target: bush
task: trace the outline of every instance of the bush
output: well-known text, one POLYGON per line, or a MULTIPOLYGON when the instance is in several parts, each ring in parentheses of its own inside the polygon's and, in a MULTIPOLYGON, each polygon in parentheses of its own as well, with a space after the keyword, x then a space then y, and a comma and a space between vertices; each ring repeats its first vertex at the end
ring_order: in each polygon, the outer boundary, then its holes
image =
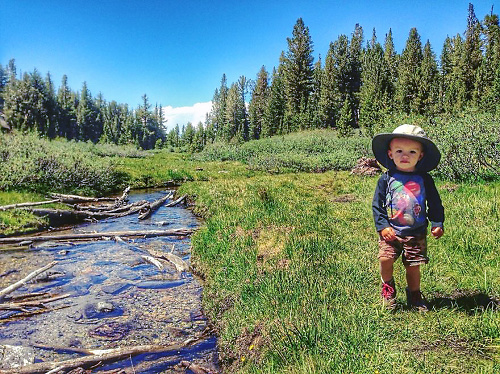
POLYGON ((441 161, 437 169, 436 173, 444 178, 459 181, 493 180, 500 178, 500 133, 499 120, 492 115, 476 115, 471 113, 451 118, 437 118, 432 125, 426 128, 427 133, 437 144, 442 154, 441 161))
POLYGON ((124 179, 124 175, 116 170, 111 160, 100 156, 96 156, 96 152, 92 145, 85 143, 76 143, 59 140, 55 141, 50 141, 38 138, 37 134, 29 134, 23 135, 14 133, 0 135, 0 155, 2 162, 2 167, 0 171, 0 189, 5 191, 14 190, 36 191, 40 193, 53 192, 77 192, 102 195, 114 191, 124 179))
POLYGON ((355 136, 343 138, 339 138, 334 130, 316 130, 250 141, 239 145, 220 143, 215 143, 207 146, 201 153, 194 156, 197 160, 208 161, 239 161, 246 164, 252 169, 279 173, 300 171, 307 172, 323 172, 329 170, 348 170, 354 167, 358 158, 371 156, 370 141, 368 137, 355 136))

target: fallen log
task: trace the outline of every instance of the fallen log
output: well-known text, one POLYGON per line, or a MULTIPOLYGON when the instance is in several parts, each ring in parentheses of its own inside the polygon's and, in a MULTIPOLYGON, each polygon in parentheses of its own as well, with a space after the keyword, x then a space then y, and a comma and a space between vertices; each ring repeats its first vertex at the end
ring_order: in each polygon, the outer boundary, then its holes
POLYGON ((141 205, 132 206, 129 210, 117 212, 116 213, 107 211, 94 212, 90 211, 75 211, 65 210, 43 209, 29 209, 29 211, 37 216, 46 217, 50 220, 51 224, 57 224, 58 222, 67 223, 81 222, 87 220, 98 220, 108 218, 118 218, 137 213, 146 208, 150 203, 145 202, 141 205))
POLYGON ((0 300, 2 300, 7 294, 11 293, 21 287, 26 283, 40 274, 54 266, 57 262, 58 261, 54 261, 41 268, 34 271, 24 278, 0 291, 0 300))
POLYGON ((44 201, 38 202, 29 202, 13 204, 8 205, 0 206, 0 211, 5 211, 5 210, 21 208, 35 206, 49 204, 53 203, 57 203, 59 202, 58 198, 53 200, 44 201))
POLYGON ((49 195, 53 198, 58 200, 63 203, 70 204, 74 204, 88 202, 112 201, 116 201, 116 198, 108 197, 100 197, 98 198, 90 197, 75 195, 71 195, 55 193, 50 193, 49 195))
POLYGON ((183 196, 172 202, 165 205, 167 207, 171 207, 176 205, 180 203, 186 199, 187 195, 183 195, 183 196))
POLYGON ((204 336, 195 338, 179 343, 173 343, 166 345, 146 345, 112 349, 98 350, 88 349, 90 355, 62 361, 42 362, 15 368, 4 370, 0 370, 0 374, 23 374, 55 372, 63 370, 73 369, 78 367, 87 368, 96 365, 100 365, 118 361, 142 354, 151 353, 159 353, 163 352, 176 351, 199 342, 204 336))
POLYGON ((145 200, 141 200, 139 201, 118 207, 114 207, 114 205, 100 206, 94 206, 74 205, 74 209, 78 211, 91 212, 97 212, 118 213, 123 212, 137 206, 142 206, 148 202, 145 200))
POLYGON ((132 237, 144 237, 167 236, 189 236, 193 231, 192 229, 182 228, 177 229, 161 230, 132 231, 128 231, 91 233, 52 235, 28 236, 22 237, 16 237, 0 238, 0 245, 5 244, 9 244, 25 242, 32 242, 66 240, 78 240, 110 238, 117 236, 132 237))
POLYGON ((148 218, 154 212, 169 199, 173 196, 173 192, 170 192, 170 193, 148 205, 141 211, 138 218, 141 220, 148 218))

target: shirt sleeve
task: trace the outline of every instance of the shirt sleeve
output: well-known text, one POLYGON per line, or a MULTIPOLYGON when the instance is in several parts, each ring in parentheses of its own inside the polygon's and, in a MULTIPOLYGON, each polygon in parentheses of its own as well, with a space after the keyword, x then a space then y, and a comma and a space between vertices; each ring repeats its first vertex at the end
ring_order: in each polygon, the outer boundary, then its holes
POLYGON ((387 212, 386 201, 387 179, 387 174, 383 174, 379 179, 377 184, 372 203, 372 208, 375 225, 376 230, 380 231, 385 228, 390 226, 388 217, 387 212))
POLYGON ((433 227, 437 226, 442 227, 445 219, 444 210, 440 196, 435 185, 434 181, 430 175, 426 174, 424 180, 426 193, 427 205, 427 216, 433 227))

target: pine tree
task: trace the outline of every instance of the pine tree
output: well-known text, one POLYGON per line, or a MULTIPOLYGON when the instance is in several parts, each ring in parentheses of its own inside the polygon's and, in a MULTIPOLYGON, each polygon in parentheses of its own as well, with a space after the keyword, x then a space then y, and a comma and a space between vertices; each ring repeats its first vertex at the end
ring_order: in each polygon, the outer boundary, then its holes
POLYGON ((264 66, 262 66, 258 74, 255 86, 252 93, 252 99, 250 100, 248 112, 249 118, 249 135, 250 139, 258 139, 260 138, 263 126, 265 110, 268 104, 269 92, 268 73, 264 66))
POLYGON ((289 126, 290 132, 298 130, 301 126, 300 122, 301 114, 307 112, 309 96, 312 90, 313 70, 313 44, 309 33, 309 29, 304 25, 303 21, 300 17, 296 23, 293 30, 292 38, 287 38, 288 50, 283 60, 284 72, 283 78, 285 85, 287 105, 287 109, 285 115, 285 121, 290 122, 286 125, 289 126))
POLYGON ((247 140, 248 136, 248 124, 244 97, 245 97, 246 78, 242 76, 237 83, 233 83, 230 88, 227 97, 226 116, 224 130, 224 139, 227 141, 235 141, 239 142, 247 140))
POLYGON ((363 37, 363 28, 358 24, 356 24, 352 36, 349 47, 349 70, 348 89, 347 93, 349 96, 349 101, 351 105, 352 117, 352 121, 351 126, 355 127, 358 121, 359 99, 359 93, 361 85, 361 61, 363 37))
POLYGON ((68 139, 76 139, 78 135, 76 121, 76 94, 72 92, 67 83, 67 76, 63 75, 60 87, 59 87, 57 96, 58 112, 58 123, 57 136, 64 137, 68 139))
POLYGON ((363 84, 360 91, 360 119, 359 117, 360 126, 365 129, 368 136, 373 136, 373 129, 374 125, 380 122, 383 115, 388 110, 388 96, 390 95, 391 85, 388 66, 384 57, 384 51, 381 45, 377 41, 376 34, 374 28, 371 40, 367 47, 362 60, 362 80, 363 84))
POLYGON ((324 72, 322 66, 321 55, 314 66, 314 69, 312 91, 310 95, 308 109, 309 122, 312 129, 316 129, 322 127, 320 103, 321 103, 321 96, 323 79, 324 72))
POLYGON ((396 88, 396 84, 398 79, 398 67, 399 59, 395 49, 392 34, 392 30, 390 29, 385 39, 384 46, 384 56, 385 64, 388 70, 387 72, 389 80, 387 91, 387 106, 390 106, 392 110, 394 107, 394 97, 396 88))
POLYGON ((342 107, 348 94, 350 73, 351 69, 349 58, 349 42, 346 35, 340 35, 334 43, 330 43, 329 50, 327 54, 323 76, 320 104, 321 120, 325 127, 335 127, 342 107))
POLYGON ((23 131, 30 130, 36 131, 41 135, 46 135, 49 120, 47 113, 47 95, 45 83, 36 68, 32 74, 24 73, 22 80, 17 80, 14 75, 10 75, 9 83, 5 92, 5 101, 4 106, 5 114, 13 128, 17 128, 23 131))
POLYGON ((420 68, 423 58, 421 40, 416 28, 412 28, 410 32, 398 66, 398 80, 396 88, 395 98, 400 110, 406 113, 415 112, 419 112, 418 104, 419 86, 421 73, 420 68))
POLYGON ((261 137, 269 137, 283 133, 284 119, 286 104, 286 99, 284 89, 284 82, 281 73, 283 69, 277 68, 279 69, 273 69, 272 81, 271 83, 268 103, 266 109, 265 107, 264 120, 262 126, 261 137))
POLYGON ((470 2, 469 5, 467 27, 465 34, 465 40, 463 48, 462 61, 462 65, 461 70, 466 92, 466 102, 468 103, 477 102, 479 98, 474 92, 476 85, 477 74, 483 58, 481 37, 482 27, 474 12, 474 7, 470 2))
POLYGON ((8 75, 6 67, 5 69, 0 63, 0 112, 4 111, 3 110, 4 102, 4 92, 6 88, 8 81, 8 75))
POLYGON ((438 111, 439 93, 439 77, 437 64, 435 55, 433 52, 429 41, 427 41, 423 50, 423 57, 420 69, 421 75, 418 96, 418 111, 420 114, 433 115, 438 111))
POLYGON ((78 140, 86 141, 89 140, 96 142, 99 138, 101 134, 96 131, 95 126, 96 116, 96 112, 93 100, 91 93, 88 89, 86 82, 83 82, 82 88, 76 110, 76 116, 78 132, 78 140))
POLYGON ((46 102, 45 104, 47 112, 48 121, 47 136, 51 139, 55 137, 57 133, 58 121, 58 110, 54 84, 53 85, 52 79, 50 73, 47 73, 45 80, 46 92, 47 96, 46 97, 46 102))
POLYGON ((494 84, 496 77, 496 72, 500 62, 500 34, 499 17, 491 11, 491 15, 486 15, 483 22, 485 38, 485 55, 480 68, 480 75, 481 79, 476 83, 476 90, 481 107, 491 112, 495 110, 499 98, 495 95, 494 84))
POLYGON ((352 135, 352 122, 353 120, 352 105, 349 100, 349 95, 345 99, 345 100, 341 110, 340 115, 337 126, 339 135, 345 137, 352 135))

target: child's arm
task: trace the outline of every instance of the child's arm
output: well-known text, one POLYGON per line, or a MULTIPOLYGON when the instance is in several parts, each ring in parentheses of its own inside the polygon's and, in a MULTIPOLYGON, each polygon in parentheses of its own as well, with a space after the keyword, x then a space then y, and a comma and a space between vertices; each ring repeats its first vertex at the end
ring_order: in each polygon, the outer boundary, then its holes
POLYGON ((387 174, 384 174, 379 178, 374 195, 372 203, 372 208, 375 225, 376 229, 380 234, 386 241, 391 241, 396 239, 396 234, 394 230, 390 225, 387 213, 386 202, 387 178, 387 174))
POLYGON ((444 208, 439 194, 432 178, 428 174, 425 180, 425 186, 427 198, 427 202, 428 210, 427 214, 428 218, 432 224, 431 233, 436 239, 440 238, 444 233, 444 208))

